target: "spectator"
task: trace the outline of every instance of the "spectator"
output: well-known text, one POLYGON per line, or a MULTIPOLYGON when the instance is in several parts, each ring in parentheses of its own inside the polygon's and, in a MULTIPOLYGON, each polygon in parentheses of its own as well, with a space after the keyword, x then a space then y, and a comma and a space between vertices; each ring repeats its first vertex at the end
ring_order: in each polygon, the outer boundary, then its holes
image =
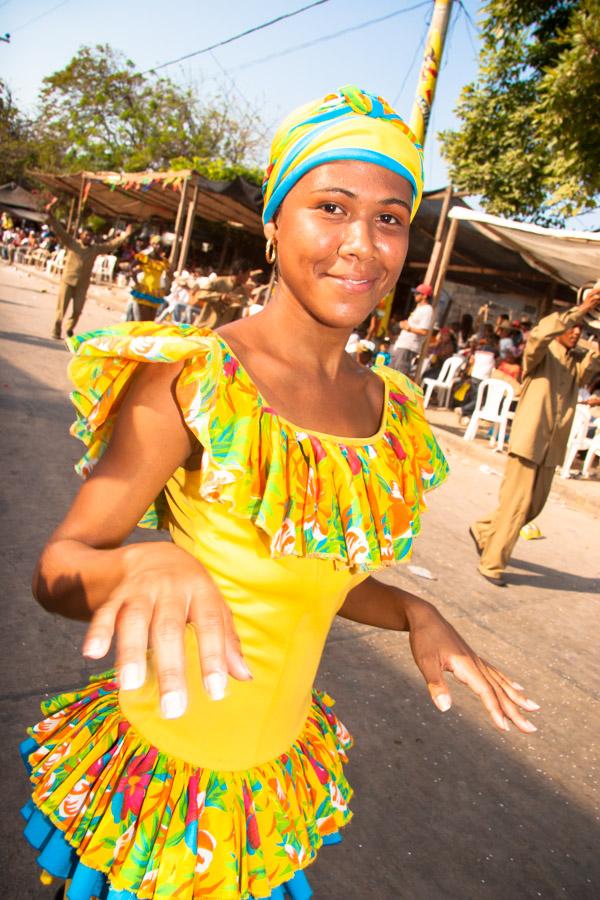
POLYGON ((430 345, 431 349, 430 364, 427 370, 427 377, 436 378, 438 377, 445 361, 455 354, 457 350, 457 339, 449 327, 442 327, 439 332, 434 342, 430 345))
POLYGON ((394 345, 394 351, 392 355, 392 367, 407 375, 411 374, 424 341, 433 324, 434 314, 430 301, 433 293, 431 285, 421 283, 414 291, 416 306, 408 319, 400 322, 401 331, 394 345))

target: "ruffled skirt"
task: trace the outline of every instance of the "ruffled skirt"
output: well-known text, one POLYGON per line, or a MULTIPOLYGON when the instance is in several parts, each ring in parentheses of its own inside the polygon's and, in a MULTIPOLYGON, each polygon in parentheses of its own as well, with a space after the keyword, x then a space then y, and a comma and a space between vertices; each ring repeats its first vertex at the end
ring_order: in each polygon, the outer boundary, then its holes
POLYGON ((352 739, 331 710, 332 699, 316 691, 301 734, 287 752, 263 765, 243 771, 224 772, 200 768, 166 755, 151 745, 124 719, 118 701, 118 689, 112 672, 93 680, 85 690, 58 696, 41 705, 46 718, 33 728, 21 748, 33 786, 32 798, 24 808, 25 836, 40 852, 38 863, 50 875, 69 880, 67 900, 133 900, 147 898, 176 898, 180 900, 254 900, 260 898, 304 900, 312 895, 303 869, 314 860, 321 845, 340 841, 339 831, 351 818, 348 802, 352 793, 342 769, 352 739))

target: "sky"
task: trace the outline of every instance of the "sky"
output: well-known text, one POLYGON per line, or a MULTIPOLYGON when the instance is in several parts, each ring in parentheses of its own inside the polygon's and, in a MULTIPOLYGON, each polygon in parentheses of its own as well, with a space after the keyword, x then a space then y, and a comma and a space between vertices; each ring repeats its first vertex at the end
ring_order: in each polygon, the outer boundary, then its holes
MULTIPOLYGON (((162 69, 161 73, 182 84, 192 84, 210 93, 225 82, 241 106, 256 109, 271 134, 282 117, 296 106, 349 82, 386 97, 405 118, 409 119, 433 0, 328 0, 321 5, 213 51, 162 69), (337 35, 310 46, 305 45, 331 35, 337 35), (374 19, 384 20, 360 27, 374 19)), ((19 108, 33 113, 43 77, 64 67, 81 46, 106 43, 123 52, 143 71, 210 45, 308 4, 310 0, 199 0, 102 0, 101 4, 92 0, 0 0, 0 33, 9 32, 11 43, 0 42, 0 72, 12 91, 19 108)), ((462 87, 476 77, 479 42, 477 19, 482 3, 477 0, 455 0, 425 147, 426 190, 442 187, 447 183, 447 171, 436 134, 457 124, 454 111, 462 87)), ((570 219, 569 228, 600 227, 600 213, 570 219)))

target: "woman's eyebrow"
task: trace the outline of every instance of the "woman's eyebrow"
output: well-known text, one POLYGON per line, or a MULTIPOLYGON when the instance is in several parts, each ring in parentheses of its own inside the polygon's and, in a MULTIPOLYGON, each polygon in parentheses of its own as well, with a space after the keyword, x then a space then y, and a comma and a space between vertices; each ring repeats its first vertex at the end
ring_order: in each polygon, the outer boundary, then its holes
MULTIPOLYGON (((318 188, 310 193, 340 193, 352 199, 357 199, 357 194, 347 189, 334 186, 318 188)), ((412 212, 410 204, 400 198, 390 197, 377 202, 383 205, 400 205, 406 208, 410 214, 412 212)))

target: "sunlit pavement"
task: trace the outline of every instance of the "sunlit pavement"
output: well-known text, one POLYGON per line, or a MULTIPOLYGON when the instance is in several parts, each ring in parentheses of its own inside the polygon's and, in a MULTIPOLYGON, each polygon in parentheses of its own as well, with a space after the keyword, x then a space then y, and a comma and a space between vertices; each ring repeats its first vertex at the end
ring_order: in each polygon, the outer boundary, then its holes
MULTIPOLYGON (((318 680, 337 700, 336 710, 356 737, 348 773, 356 791, 353 820, 341 845, 324 849, 309 874, 317 900, 481 900, 519 900, 539 897, 584 900, 600 897, 598 841, 598 706, 599 560, 600 530, 594 507, 578 500, 584 485, 558 485, 538 522, 545 539, 518 543, 504 591, 487 584, 475 571, 476 559, 466 526, 495 505, 504 458, 479 445, 465 448, 459 434, 438 431, 453 471, 447 484, 428 497, 430 504, 411 564, 429 572, 430 580, 401 567, 385 574, 386 579, 434 601, 481 653, 514 675, 542 707, 535 719, 540 731, 532 736, 496 733, 473 698, 453 684, 454 708, 443 716, 433 708, 410 656, 406 637, 339 621, 334 626, 318 680)), ((27 798, 27 781, 16 750, 28 724, 38 719, 38 701, 47 694, 82 683, 92 669, 79 656, 83 625, 48 616, 31 599, 29 581, 36 554, 78 487, 72 468, 80 449, 67 432, 73 417, 68 398, 67 349, 50 338, 55 292, 54 285, 0 263, 0 384, 2 405, 3 571, 1 647, 4 799, 0 844, 6 856, 1 895, 14 900, 53 896, 37 880, 33 851, 19 837, 21 822, 18 810, 27 798)), ((86 330, 118 320, 123 301, 110 301, 110 309, 88 302, 78 330, 86 330)), ((93 292, 106 303, 106 292, 93 292)))

